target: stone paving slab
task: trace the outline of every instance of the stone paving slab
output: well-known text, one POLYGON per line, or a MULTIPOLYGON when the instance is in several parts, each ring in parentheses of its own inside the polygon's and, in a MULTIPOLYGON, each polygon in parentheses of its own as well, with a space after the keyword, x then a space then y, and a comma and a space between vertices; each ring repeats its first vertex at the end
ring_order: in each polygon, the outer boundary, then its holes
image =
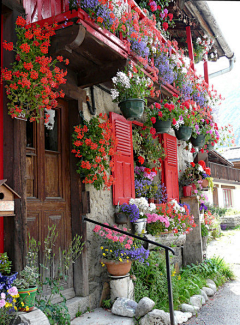
POLYGON ((74 319, 71 323, 71 325, 133 325, 135 324, 133 318, 123 317, 114 315, 109 311, 105 310, 101 308, 97 308, 92 312, 83 314, 82 316, 74 319))

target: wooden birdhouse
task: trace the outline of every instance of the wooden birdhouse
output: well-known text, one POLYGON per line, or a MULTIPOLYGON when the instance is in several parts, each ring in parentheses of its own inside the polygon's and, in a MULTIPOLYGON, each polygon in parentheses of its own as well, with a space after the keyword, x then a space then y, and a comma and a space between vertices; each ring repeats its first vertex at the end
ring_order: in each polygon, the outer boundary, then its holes
POLYGON ((14 216, 14 200, 17 198, 21 198, 14 190, 9 187, 6 183, 7 180, 6 179, 4 180, 0 180, 0 217, 10 216, 14 216))

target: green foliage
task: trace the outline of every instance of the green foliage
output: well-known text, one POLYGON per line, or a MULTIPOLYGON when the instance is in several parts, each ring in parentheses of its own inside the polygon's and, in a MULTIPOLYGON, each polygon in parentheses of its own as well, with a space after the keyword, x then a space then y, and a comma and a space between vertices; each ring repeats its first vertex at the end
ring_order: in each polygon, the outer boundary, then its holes
POLYGON ((150 167, 153 163, 155 167, 160 167, 161 165, 160 158, 164 159, 165 155, 165 152, 163 147, 160 142, 159 144, 158 138, 154 138, 152 134, 150 133, 150 129, 149 127, 145 128, 144 129, 138 126, 134 126, 133 131, 132 129, 133 148, 134 154, 138 157, 140 156, 144 158, 146 167, 150 167))
POLYGON ((212 214, 213 214, 217 217, 222 217, 226 215, 226 213, 228 210, 227 208, 223 208, 221 207, 215 206, 208 204, 206 204, 206 205, 212 214))
MULTIPOLYGON (((176 274, 176 271, 172 271, 172 276, 171 276, 173 291, 173 296, 174 308, 178 308, 179 304, 188 302, 190 297, 195 294, 199 294, 202 287, 206 285, 206 279, 209 278, 215 282, 217 286, 221 285, 228 280, 234 279, 234 273, 221 257, 214 257, 197 265, 191 264, 181 270, 180 274, 176 274)), ((153 300, 156 303, 155 308, 168 311, 167 280, 165 262, 165 257, 160 250, 151 251, 149 258, 148 257, 149 266, 144 265, 134 261, 131 272, 136 276, 135 289, 135 298, 137 302, 142 298, 146 296, 153 300)))
POLYGON ((201 236, 204 237, 208 236, 209 232, 208 227, 203 223, 201 223, 201 236))
POLYGON ((20 289, 27 289, 31 286, 36 286, 39 277, 38 268, 36 267, 31 267, 27 265, 26 265, 24 269, 20 272, 20 278, 15 280, 14 283, 15 286, 20 289))
POLYGON ((11 273, 12 262, 8 259, 10 258, 8 257, 6 252, 1 254, 0 255, 0 273, 4 275, 7 275, 11 273))
POLYGON ((107 300, 103 300, 102 303, 102 307, 107 309, 111 309, 112 305, 111 299, 105 299, 107 300))
POLYGON ((147 223, 147 233, 148 233, 154 236, 161 234, 166 228, 164 223, 159 221, 158 219, 158 221, 150 223, 147 223))
POLYGON ((43 257, 43 263, 38 265, 38 254, 41 243, 36 241, 34 238, 29 238, 29 250, 27 256, 27 262, 31 268, 36 267, 39 273, 37 280, 38 289, 36 297, 36 306, 44 312, 48 318, 51 325, 56 325, 54 324, 63 325, 70 324, 71 319, 66 304, 66 299, 60 291, 64 290, 62 283, 67 282, 70 264, 75 262, 75 261, 80 255, 82 251, 84 243, 81 242, 81 237, 77 235, 72 240, 67 249, 63 250, 59 247, 59 252, 58 261, 56 261, 56 257, 54 252, 54 248, 59 234, 56 231, 56 225, 53 226, 48 228, 48 234, 44 240, 43 257), (53 295, 60 295, 63 301, 57 304, 53 304, 53 295), (43 289, 46 288, 51 292, 47 297, 43 289), (53 269, 55 273, 52 277, 53 269))
POLYGON ((75 316, 77 318, 81 316, 82 316, 83 312, 78 310, 78 311, 75 316))

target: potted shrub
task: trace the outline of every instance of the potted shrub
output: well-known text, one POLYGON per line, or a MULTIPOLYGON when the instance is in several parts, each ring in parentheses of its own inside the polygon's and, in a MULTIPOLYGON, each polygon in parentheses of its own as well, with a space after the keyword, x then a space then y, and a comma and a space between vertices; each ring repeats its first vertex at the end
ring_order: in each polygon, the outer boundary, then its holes
POLYGON ((37 291, 37 287, 38 289, 37 283, 39 276, 39 275, 37 267, 35 267, 25 266, 25 267, 20 273, 20 277, 14 281, 14 283, 18 289, 19 298, 20 302, 20 308, 18 308, 22 311, 32 311, 35 305, 35 298, 37 291))
MULTIPOLYGON (((115 226, 113 227, 117 230, 113 231, 105 227, 101 228, 103 227, 97 225, 93 230, 98 237, 99 237, 101 241, 101 245, 102 257, 101 262, 102 266, 106 266, 109 273, 114 276, 121 276, 125 275, 130 271, 131 267, 132 261, 137 260, 143 263, 147 259, 149 255, 149 251, 143 248, 143 246, 136 241, 131 237, 126 235, 123 235, 117 231, 119 229, 115 226)), ((124 232, 128 229, 123 228, 124 232)))
POLYGON ((147 102, 146 98, 150 95, 150 90, 152 86, 152 82, 150 78, 146 78, 144 73, 139 66, 138 68, 132 63, 126 67, 124 71, 118 71, 115 77, 112 78, 113 83, 114 87, 111 91, 112 100, 115 102, 119 102, 119 106, 121 111, 123 115, 126 119, 133 120, 141 117, 144 111, 144 107, 146 102, 147 102))

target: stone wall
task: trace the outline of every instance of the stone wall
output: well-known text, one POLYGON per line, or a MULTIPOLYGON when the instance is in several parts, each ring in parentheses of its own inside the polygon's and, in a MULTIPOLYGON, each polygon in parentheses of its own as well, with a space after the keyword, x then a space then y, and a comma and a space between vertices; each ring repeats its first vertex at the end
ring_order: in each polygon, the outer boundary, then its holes
MULTIPOLYGON (((87 223, 87 237, 89 272, 90 291, 92 291, 98 287, 101 291, 101 287, 104 282, 109 279, 105 267, 103 268, 100 263, 101 253, 99 242, 92 232, 94 225, 87 223)), ((112 225, 114 222, 114 207, 112 204, 112 190, 108 191, 98 191, 91 185, 86 185, 86 190, 90 192, 90 213, 86 216, 92 219, 103 223, 107 222, 112 225)), ((97 110, 96 114, 103 113, 108 113, 111 111, 121 114, 117 104, 118 103, 113 103, 110 94, 95 86, 94 87, 95 105, 97 110)), ((181 141, 178 141, 178 161, 179 175, 183 172, 186 166, 186 162, 192 160, 192 154, 183 149, 186 144, 181 141)), ((92 116, 89 111, 86 103, 83 103, 83 110, 84 118, 89 121, 92 116)), ((174 258, 174 263, 178 263, 180 267, 182 263, 181 249, 174 258)), ((91 101, 90 89, 87 87, 86 91, 91 101)), ((174 131, 172 130, 169 133, 174 136, 174 131)))

